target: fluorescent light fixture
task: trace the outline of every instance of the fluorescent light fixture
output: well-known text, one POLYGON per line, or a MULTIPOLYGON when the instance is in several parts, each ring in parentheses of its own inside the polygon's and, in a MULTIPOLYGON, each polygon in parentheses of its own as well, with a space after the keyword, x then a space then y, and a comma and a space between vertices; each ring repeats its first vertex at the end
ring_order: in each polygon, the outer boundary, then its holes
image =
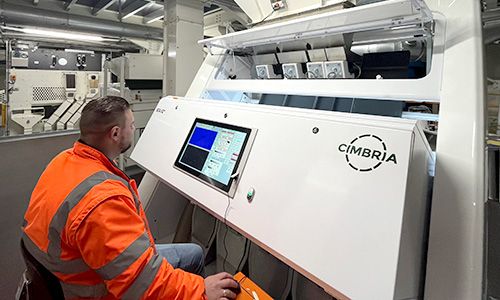
POLYGON ((131 12, 128 14, 122 17, 122 19, 126 19, 136 14, 142 10, 144 9, 142 8, 140 8, 136 10, 131 12))
POLYGON ((160 16, 159 16, 150 20, 149 20, 145 23, 149 24, 155 21, 159 20, 165 16, 162 15, 160 16))
POLYGON ((17 43, 16 48, 23 50, 26 50, 30 48, 29 45, 25 44, 18 44, 17 43))
POLYGON ((29 34, 42 36, 62 39, 65 40, 75 40, 92 41, 99 42, 104 41, 104 38, 98 36, 76 33, 66 32, 41 29, 27 28, 21 28, 2 26, 2 29, 5 29, 24 33, 29 34))
POLYGON ((90 35, 82 34, 70 33, 68 32, 54 31, 38 29, 24 28, 23 31, 24 33, 38 35, 58 38, 65 39, 74 40, 97 41, 101 41, 105 40, 102 37, 90 35))
POLYGON ((65 52, 76 53, 82 53, 91 54, 95 54, 95 52, 90 50, 86 50, 72 49, 64 49, 65 52))
POLYGON ((410 24, 408 25, 404 25, 391 27, 390 29, 393 30, 397 30, 411 28, 417 27, 418 26, 414 24, 410 24))
MULTIPOLYGON (((134 15, 148 7, 149 7, 153 5, 153 2, 150 3, 142 4, 136 8, 136 9, 129 13, 122 17, 124 18, 121 19, 126 19, 134 15)), ((136 5, 133 3, 129 5, 136 5)))

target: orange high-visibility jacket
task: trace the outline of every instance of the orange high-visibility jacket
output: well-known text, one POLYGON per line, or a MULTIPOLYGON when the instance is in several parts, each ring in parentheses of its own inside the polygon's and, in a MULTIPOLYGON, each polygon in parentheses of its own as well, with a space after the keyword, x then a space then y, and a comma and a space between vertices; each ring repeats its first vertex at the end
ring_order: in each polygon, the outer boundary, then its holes
POLYGON ((76 142, 73 147, 56 156, 49 164, 41 176, 32 194, 28 209, 25 215, 23 240, 29 252, 50 271, 59 278, 66 299, 206 299, 203 277, 173 268, 165 259, 157 254, 154 242, 139 198, 135 181, 130 179, 103 154, 97 150, 80 142, 76 142))

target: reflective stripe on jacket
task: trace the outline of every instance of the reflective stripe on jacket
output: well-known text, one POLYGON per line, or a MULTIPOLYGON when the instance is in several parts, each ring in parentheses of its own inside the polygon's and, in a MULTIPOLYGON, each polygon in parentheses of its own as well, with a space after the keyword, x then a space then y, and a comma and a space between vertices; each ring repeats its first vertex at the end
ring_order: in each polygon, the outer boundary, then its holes
POLYGON ((204 281, 202 277, 173 268, 166 260, 157 254, 153 238, 150 232, 145 214, 139 199, 135 181, 130 179, 99 151, 80 142, 76 142, 74 147, 61 153, 51 161, 41 176, 33 192, 25 215, 23 240, 30 253, 49 270, 59 278, 66 299, 204 299, 204 281))

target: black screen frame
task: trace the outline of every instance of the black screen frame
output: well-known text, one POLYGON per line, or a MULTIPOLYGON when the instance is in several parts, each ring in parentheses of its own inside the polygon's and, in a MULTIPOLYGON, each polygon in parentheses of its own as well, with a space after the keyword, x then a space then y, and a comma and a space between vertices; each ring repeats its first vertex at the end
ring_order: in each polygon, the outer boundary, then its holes
POLYGON ((236 162, 233 169, 233 174, 238 170, 240 163, 246 150, 247 144, 251 134, 252 129, 238 126, 230 124, 224 123, 198 118, 197 117, 194 121, 180 150, 176 160, 174 163, 174 166, 195 177, 207 184, 223 191, 227 193, 230 191, 232 185, 236 178, 231 177, 226 185, 218 181, 211 178, 200 172, 181 163, 180 162, 182 156, 196 127, 196 123, 200 123, 215 126, 227 129, 246 133, 246 135, 236 162))

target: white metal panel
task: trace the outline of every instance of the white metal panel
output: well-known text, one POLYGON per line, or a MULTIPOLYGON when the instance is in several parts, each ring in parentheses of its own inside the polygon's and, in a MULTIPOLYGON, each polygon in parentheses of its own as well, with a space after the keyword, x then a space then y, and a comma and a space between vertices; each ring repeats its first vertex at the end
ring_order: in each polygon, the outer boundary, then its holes
POLYGON ((432 300, 451 299, 482 299, 483 269, 484 203, 486 199, 484 173, 485 175, 485 92, 482 29, 480 2, 472 0, 465 1, 445 0, 426 1, 432 10, 440 13, 446 20, 446 41, 444 45, 444 56, 442 82, 441 103, 439 113, 439 129, 436 152, 437 157, 433 196, 425 297, 432 300))
MULTIPOLYGON (((292 15, 312 11, 310 10, 315 10, 329 6, 336 5, 347 1, 341 0, 327 0, 317 1, 319 0, 282 1, 286 3, 284 8, 273 12, 271 1, 267 0, 234 0, 251 19, 254 24, 260 22, 264 19, 267 21, 292 15)), ((353 0, 348 2, 354 3, 357 1, 353 0)))
POLYGON ((9 71, 16 76, 16 81, 13 86, 14 90, 10 97, 10 103, 11 109, 28 109, 33 106, 40 105, 59 104, 66 100, 64 85, 64 72, 60 71, 36 70, 31 70, 18 69, 9 71))
POLYGON ((110 64, 110 69, 115 75, 120 76, 120 70, 122 61, 125 60, 125 80, 162 80, 163 76, 162 70, 163 60, 163 55, 141 54, 137 54, 129 53, 124 56, 113 59, 110 64))
POLYGON ((361 31, 419 24, 431 21, 432 16, 424 1, 416 0, 388 0, 368 5, 337 11, 329 12, 291 20, 265 26, 258 27, 217 37, 202 40, 198 43, 211 47, 218 47, 228 49, 238 49, 260 45, 288 41, 293 41, 294 39, 318 37, 341 33, 349 33, 361 31))
POLYGON ((59 119, 67 110, 74 102, 74 99, 67 99, 67 100, 63 102, 49 118, 45 123, 44 126, 44 131, 49 131, 54 129, 54 126, 59 119))
POLYGON ((90 94, 89 75, 97 75, 99 82, 102 82, 101 72, 83 71, 40 70, 16 69, 10 72, 16 75, 16 81, 13 86, 14 90, 10 97, 10 105, 12 109, 28 109, 32 107, 47 105, 55 105, 63 103, 66 99, 66 89, 65 74, 76 74, 76 83, 77 87, 74 97, 78 100, 83 100, 90 94))
POLYGON ((257 22, 262 20, 267 15, 269 15, 273 11, 270 2, 263 0, 256 0, 252 1, 246 0, 234 0, 250 18, 253 22, 257 22))
MULTIPOLYGON (((417 297, 419 291, 409 286, 419 279, 412 278, 396 287, 404 209, 407 202, 406 187, 413 143, 422 143, 421 136, 414 134, 416 121, 381 117, 350 115, 332 112, 320 112, 312 117, 306 110, 198 101, 163 100, 159 104, 132 155, 134 160, 191 199, 196 201, 219 218, 223 218, 229 200, 228 222, 270 252, 303 273, 339 298, 368 299, 392 299, 400 289, 406 290, 413 297, 417 297), (214 189, 173 168, 173 164, 190 129, 195 117, 199 117, 258 129, 258 133, 234 198, 232 201, 214 189), (371 172, 359 172, 350 167, 343 153, 338 150, 340 144, 348 143, 358 136, 367 133, 376 134, 385 141, 388 151, 397 155, 397 164, 384 164, 371 172), (250 204, 246 199, 246 193, 251 188, 255 188, 255 198, 250 204), (311 132, 314 127, 319 127, 318 135, 311 132)), ((414 255, 404 265, 419 265, 419 255, 414 255)), ((421 167, 417 176, 425 176, 427 170, 421 167)), ((428 156, 428 149, 420 147, 421 155, 428 156)), ((422 211, 412 211, 414 215, 422 217, 422 211)), ((425 201, 421 199, 411 198, 411 201, 425 201)))
POLYGON ((276 94, 281 94, 319 96, 344 97, 350 97, 376 99, 421 101, 439 102, 440 97, 440 81, 433 80, 435 76, 430 76, 429 78, 425 77, 421 79, 386 79, 382 80, 360 79, 333 79, 328 81, 315 79, 271 80, 213 80, 207 87, 208 90, 224 91, 237 91, 276 94))
POLYGON ((126 58, 128 61, 126 72, 126 79, 130 79, 132 80, 136 79, 147 80, 162 80, 163 76, 162 70, 163 60, 163 55, 139 54, 127 54, 126 58))

